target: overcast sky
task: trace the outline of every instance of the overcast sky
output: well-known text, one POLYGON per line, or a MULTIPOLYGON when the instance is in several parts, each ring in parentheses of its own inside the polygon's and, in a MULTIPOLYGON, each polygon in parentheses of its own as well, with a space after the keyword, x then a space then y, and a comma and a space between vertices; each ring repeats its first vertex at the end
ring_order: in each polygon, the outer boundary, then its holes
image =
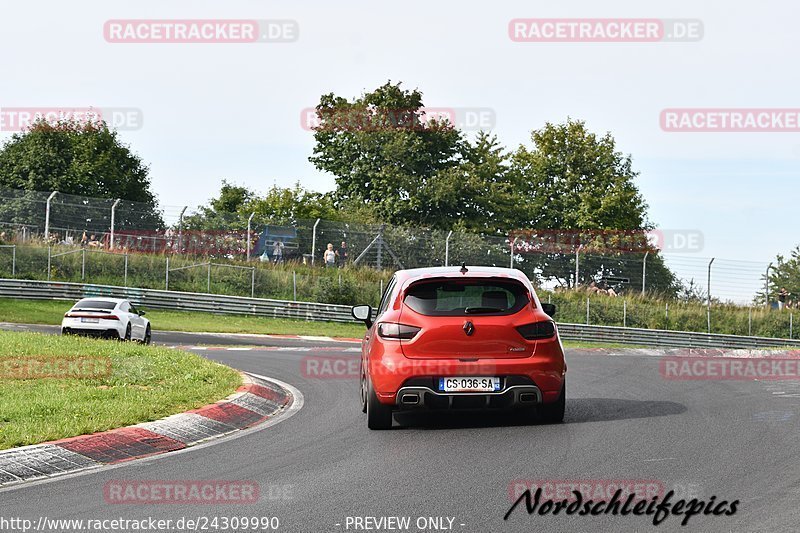
POLYGON ((4 2, 0 107, 86 106, 141 109, 142 127, 120 134, 150 167, 154 189, 169 215, 173 206, 198 205, 216 193, 222 178, 263 191, 275 183, 284 187, 296 181, 316 190, 332 190, 334 177, 317 171, 308 161, 313 145, 313 135, 301 126, 301 110, 314 106, 322 93, 332 92, 350 99, 391 79, 422 90, 426 107, 488 108, 496 119, 492 129, 507 147, 529 142, 529 133, 546 122, 578 117, 597 133, 612 132, 621 151, 632 155, 652 221, 661 228, 702 230, 705 246, 691 257, 720 257, 764 263, 800 244, 798 177, 800 133, 665 132, 658 121, 665 108, 799 108, 797 6, 790 2, 632 2, 438 1, 371 2, 201 1, 27 2, 4 2), (300 30, 297 41, 281 43, 150 44, 106 42, 103 31, 105 21, 121 19, 242 19, 294 21, 300 30), (702 39, 689 42, 513 42, 508 33, 509 21, 519 18, 597 18, 696 19, 702 22, 702 39))

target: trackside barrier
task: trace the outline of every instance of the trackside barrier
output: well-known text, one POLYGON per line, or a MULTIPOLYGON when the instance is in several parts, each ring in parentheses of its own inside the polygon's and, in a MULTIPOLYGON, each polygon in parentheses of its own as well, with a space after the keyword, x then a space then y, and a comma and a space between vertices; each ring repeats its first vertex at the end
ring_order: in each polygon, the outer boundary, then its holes
MULTIPOLYGON (((100 296, 130 299, 138 307, 173 310, 198 311, 226 314, 236 314, 280 318, 291 318, 312 321, 355 322, 350 313, 350 307, 343 305, 243 297, 213 294, 194 293, 66 282, 52 282, 33 280, 0 279, 0 297, 10 298, 75 301, 83 297, 100 296)), ((675 331, 559 323, 558 326, 562 339, 591 342, 601 342, 655 347, 747 349, 790 346, 800 348, 800 340, 675 331)))

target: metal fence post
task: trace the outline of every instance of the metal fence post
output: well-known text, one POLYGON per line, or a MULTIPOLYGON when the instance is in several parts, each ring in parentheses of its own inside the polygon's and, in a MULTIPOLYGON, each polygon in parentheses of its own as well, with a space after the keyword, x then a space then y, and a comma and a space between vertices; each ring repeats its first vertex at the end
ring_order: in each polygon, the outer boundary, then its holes
POLYGON ((81 280, 84 281, 85 279, 85 272, 86 254, 86 250, 84 247, 82 250, 82 257, 81 262, 82 260, 81 269, 81 280))
POLYGON ((510 267, 508 268, 513 269, 514 267, 514 246, 516 241, 516 237, 513 241, 510 241, 510 267))
POLYGON ((579 284, 579 251, 581 247, 582 246, 578 246, 575 253, 575 280, 574 287, 577 288, 579 284))
POLYGON ((124 286, 127 287, 128 269, 128 255, 129 254, 125 253, 124 258, 124 286))
POLYGON ((297 302, 297 288, 296 271, 293 271, 293 300, 297 302))
POLYGON ((115 211, 117 206, 121 200, 117 198, 112 205, 111 210, 110 238, 110 242, 109 246, 110 250, 114 249, 115 224, 115 211))
POLYGON ((184 206, 181 211, 179 215, 178 241, 178 248, 177 253, 181 254, 183 249, 182 244, 182 237, 183 217, 186 210, 188 206, 184 206))
POLYGON ((248 263, 250 261, 251 251, 251 223, 254 216, 256 212, 252 212, 248 218, 247 227, 247 252, 246 259, 248 263))
POLYGON ((46 202, 46 212, 44 234, 45 240, 49 242, 49 227, 50 221, 51 201, 56 195, 59 191, 52 191, 48 198, 46 202))
POLYGON ((793 339, 793 312, 790 312, 789 331, 789 339, 793 339))
POLYGON ((748 336, 752 336, 752 307, 748 307, 748 336))
POLYGON ((13 245, 12 250, 12 277, 15 277, 16 269, 16 245, 13 245))
POLYGON ((50 281, 51 279, 51 248, 49 244, 48 246, 48 250, 47 271, 47 280, 50 281))
POLYGON ((207 293, 210 293, 211 273, 211 263, 209 260, 207 268, 207 293))
POLYGON ((169 291, 169 266, 170 260, 168 255, 166 258, 165 280, 165 290, 169 291))
POLYGON ((251 274, 251 298, 255 297, 254 296, 255 278, 255 267, 252 267, 251 274))
POLYGON ((321 219, 317 218, 313 226, 312 235, 311 263, 313 267, 315 263, 316 249, 316 237, 317 227, 321 219))
POLYGON ((644 256, 643 260, 642 277, 642 295, 645 295, 646 281, 646 261, 649 254, 649 251, 647 251, 644 256))
POLYGON ((669 317, 669 306, 668 302, 666 303, 665 304, 665 321, 668 321, 669 317))
POLYGON ((446 238, 445 255, 445 266, 449 266, 449 241, 453 233, 452 229, 448 234, 446 238))
POLYGON ((712 257, 708 265, 707 292, 707 319, 708 333, 711 333, 711 319, 710 315, 711 305, 711 267, 715 259, 712 257))
POLYGON ((768 309, 769 307, 769 272, 772 267, 772 263, 770 262, 767 267, 766 271, 765 272, 765 305, 768 309))

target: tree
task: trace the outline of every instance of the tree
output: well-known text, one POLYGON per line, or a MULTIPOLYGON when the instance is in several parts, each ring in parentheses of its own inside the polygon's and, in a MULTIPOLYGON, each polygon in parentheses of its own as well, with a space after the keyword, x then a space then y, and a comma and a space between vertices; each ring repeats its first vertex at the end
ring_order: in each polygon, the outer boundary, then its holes
MULTIPOLYGON (((788 298, 796 302, 800 299, 800 245, 794 248, 790 253, 788 257, 779 254, 769 273, 769 287, 770 291, 769 296, 769 301, 777 301, 777 293, 782 288, 786 288, 792 295, 788 298)), ((762 303, 765 301, 764 292, 760 291, 756 297, 762 303)))
POLYGON ((265 195, 261 196, 249 188, 233 184, 223 180, 218 196, 212 198, 206 206, 201 206, 193 213, 184 219, 184 226, 188 229, 201 230, 234 229, 239 230, 246 229, 248 217, 255 212, 254 220, 257 224, 296 225, 303 220, 313 220, 317 218, 335 220, 339 219, 339 213, 333 204, 332 195, 313 191, 304 188, 298 183, 289 188, 275 186, 269 189, 265 195))
POLYGON ((246 211, 246 207, 256 196, 253 191, 245 187, 232 184, 223 179, 221 188, 218 196, 210 200, 207 206, 200 206, 195 212, 184 218, 184 228, 191 230, 245 229, 247 217, 242 220, 243 212, 246 211))
MULTIPOLYGON (((42 119, 23 132, 14 134, 0 150, 0 188, 17 189, 28 191, 58 191, 62 195, 56 199, 58 207, 53 217, 76 224, 87 221, 87 213, 95 204, 90 200, 75 199, 66 201, 63 195, 76 195, 106 199, 121 199, 125 201, 117 211, 116 222, 118 228, 157 228, 163 225, 155 196, 152 191, 148 168, 132 150, 120 141, 116 131, 110 130, 103 121, 60 120, 52 123, 42 119)), ((4 217, 11 216, 14 222, 39 224, 43 217, 38 208, 32 213, 23 201, 16 207, 4 205, 4 217)), ((110 210, 110 202, 96 202, 102 218, 102 227, 107 227, 110 210)), ((35 193, 30 200, 39 201, 35 193)))
MULTIPOLYGON (((647 206, 633 181, 639 174, 633 170, 631 157, 617 151, 615 141, 609 132, 600 138, 586 129, 585 122, 569 119, 563 124, 549 124, 531 133, 533 147, 520 146, 512 155, 508 175, 516 191, 526 191, 517 197, 518 227, 523 229, 556 230, 562 233, 555 238, 575 244, 575 248, 545 249, 540 253, 529 253, 522 257, 527 268, 545 279, 554 279, 567 287, 611 277, 641 280, 641 258, 644 251, 651 251, 648 260, 648 289, 673 294, 679 288, 674 277, 648 243, 646 232, 653 227, 647 220, 647 206), (575 251, 579 251, 579 279, 575 279, 575 251), (641 251, 638 261, 631 255, 630 251, 641 251)), ((535 252, 537 246, 534 241, 530 247, 535 252)))
POLYGON ((440 229, 457 229, 495 234, 503 234, 516 224, 518 200, 522 195, 508 178, 508 155, 498 141, 496 137, 485 132, 480 132, 474 142, 465 141, 460 145, 461 153, 459 163, 439 173, 436 179, 429 180, 419 194, 425 198, 435 218, 434 227, 440 229))
POLYGON ((314 134, 316 143, 313 154, 309 159, 318 169, 333 173, 337 182, 336 201, 342 204, 357 202, 366 204, 385 222, 396 224, 437 225, 441 223, 441 211, 437 208, 436 199, 419 192, 431 189, 443 172, 456 166, 460 160, 463 140, 461 133, 445 120, 427 120, 421 92, 403 90, 399 84, 388 83, 350 102, 332 93, 322 96, 316 108, 319 122, 314 134))

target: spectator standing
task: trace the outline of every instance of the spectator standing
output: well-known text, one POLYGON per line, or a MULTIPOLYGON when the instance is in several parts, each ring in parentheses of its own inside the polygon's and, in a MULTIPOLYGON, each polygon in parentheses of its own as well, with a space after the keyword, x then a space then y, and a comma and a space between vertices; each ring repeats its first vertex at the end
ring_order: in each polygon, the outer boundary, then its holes
POLYGON ((273 259, 275 265, 283 263, 283 253, 284 243, 279 240, 278 241, 274 241, 273 246, 273 259))
POLYGON ((340 268, 344 267, 347 262, 348 258, 348 253, 347 244, 345 241, 341 241, 341 246, 338 252, 339 262, 339 266, 340 268))
POLYGON ((778 304, 779 310, 782 310, 786 305, 787 298, 792 294, 788 292, 785 287, 782 287, 778 293, 778 304))
POLYGON ((323 254, 323 261, 326 268, 332 268, 336 266, 336 253, 333 248, 333 244, 328 242, 326 249, 323 254))

